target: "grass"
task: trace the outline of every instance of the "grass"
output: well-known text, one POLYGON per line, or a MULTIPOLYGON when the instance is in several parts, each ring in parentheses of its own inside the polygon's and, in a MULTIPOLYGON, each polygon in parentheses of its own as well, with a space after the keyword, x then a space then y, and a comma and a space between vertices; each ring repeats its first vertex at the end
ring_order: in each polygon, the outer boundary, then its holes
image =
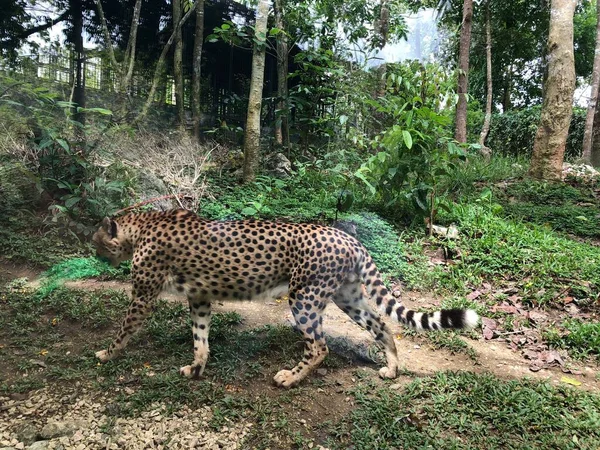
POLYGON ((581 359, 586 358, 593 355, 596 359, 600 358, 600 323, 583 321, 579 319, 568 319, 561 324, 561 330, 555 328, 547 332, 545 337, 548 342, 555 347, 567 349, 572 356, 581 359))
POLYGON ((509 185, 504 189, 495 188, 497 193, 508 216, 543 225, 549 225, 552 229, 586 238, 600 238, 600 200, 596 194, 592 185, 579 185, 575 186, 564 183, 553 183, 525 180, 520 182, 509 185))
POLYGON ((495 215, 488 206, 468 204, 456 206, 455 210, 447 220, 455 220, 462 235, 461 240, 454 245, 460 248, 462 258, 457 263, 446 268, 436 269, 436 278, 442 287, 457 294, 463 294, 487 281, 498 284, 514 283, 525 301, 534 304, 550 304, 562 295, 570 295, 581 299, 588 298, 595 299, 600 285, 600 248, 592 246, 563 237, 541 226, 514 221, 495 215))
POLYGON ((474 448, 517 448, 521 449, 572 448, 597 448, 600 443, 600 396, 568 388, 554 388, 547 384, 525 381, 501 381, 491 375, 479 375, 463 372, 453 373, 439 373, 433 376, 414 380, 399 394, 386 388, 378 388, 366 381, 357 385, 353 393, 358 408, 334 432, 345 441, 335 448, 376 449, 413 448, 463 449, 474 448))

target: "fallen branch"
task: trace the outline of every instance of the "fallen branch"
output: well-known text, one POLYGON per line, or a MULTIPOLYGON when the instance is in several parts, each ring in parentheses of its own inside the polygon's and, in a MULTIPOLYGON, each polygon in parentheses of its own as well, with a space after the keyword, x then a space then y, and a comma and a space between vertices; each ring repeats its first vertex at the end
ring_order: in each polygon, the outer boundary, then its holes
POLYGON ((168 194, 170 195, 165 195, 148 199, 115 212, 113 216, 116 216, 124 212, 158 201, 170 199, 177 199, 178 203, 182 205, 179 199, 182 198, 191 198, 190 196, 183 194, 168 194))

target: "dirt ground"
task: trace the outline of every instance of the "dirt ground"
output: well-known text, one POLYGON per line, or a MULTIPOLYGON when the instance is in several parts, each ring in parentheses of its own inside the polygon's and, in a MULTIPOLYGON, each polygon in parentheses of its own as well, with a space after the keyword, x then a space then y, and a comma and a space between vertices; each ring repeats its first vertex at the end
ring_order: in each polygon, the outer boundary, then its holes
MULTIPOLYGON (((530 363, 521 354, 510 349, 502 338, 487 341, 482 338, 477 340, 464 338, 474 349, 478 357, 475 362, 466 354, 452 354, 444 349, 435 349, 416 338, 404 336, 402 326, 387 319, 397 338, 397 347, 401 363, 407 371, 422 376, 427 376, 439 371, 458 370, 465 370, 478 373, 487 372, 503 379, 528 377, 556 384, 561 383, 561 378, 566 375, 560 368, 554 367, 534 372, 530 370, 530 363)), ((213 305, 214 312, 238 312, 244 319, 243 325, 250 328, 267 324, 294 324, 287 302, 273 299, 265 301, 222 301, 213 305)), ((357 325, 334 304, 330 304, 325 308, 324 329, 329 339, 347 341, 349 350, 360 356, 365 354, 374 344, 371 335, 357 325)), ((570 366, 575 374, 569 372, 568 376, 582 383, 581 388, 594 391, 600 390, 600 381, 594 376, 599 368, 570 361, 570 366)), ((92 279, 65 283, 68 287, 87 289, 112 289, 130 292, 131 284, 114 281, 98 281, 92 279)), ((403 292, 402 302, 411 309, 439 305, 439 299, 416 292, 403 292)), ((173 301, 185 302, 184 298, 168 292, 161 297, 173 301)), ((336 345, 331 350, 336 351, 336 345)))
MULTIPOLYGON (((22 394, 14 393, 0 398, 0 449, 51 449, 186 448, 231 449, 240 448, 241 443, 257 425, 241 417, 216 429, 208 425, 215 415, 215 410, 208 406, 193 410, 185 405, 171 415, 166 413, 164 404, 152 404, 139 418, 113 418, 114 392, 99 393, 78 382, 71 386, 57 387, 51 384, 39 390, 22 394)), ((597 367, 568 360, 570 373, 566 374, 557 366, 534 372, 530 370, 530 363, 520 352, 510 349, 508 340, 461 337, 475 351, 476 357, 435 348, 422 336, 405 336, 401 325, 387 321, 395 333, 403 372, 390 388, 399 389, 416 377, 428 376, 440 371, 467 371, 492 374, 502 379, 529 378, 559 385, 565 375, 581 383, 579 390, 600 391, 600 383, 596 376, 597 367)), ((347 393, 357 382, 357 371, 378 382, 377 365, 367 361, 378 351, 370 334, 360 328, 332 303, 325 310, 324 327, 332 351, 354 359, 352 366, 332 370, 322 369, 312 376, 320 380, 322 387, 299 387, 290 391, 292 395, 301 395, 302 389, 311 389, 310 400, 299 409, 289 406, 285 417, 294 419, 293 427, 309 430, 315 440, 305 444, 310 448, 325 449, 319 443, 320 425, 325 422, 339 420, 354 408, 353 400, 347 393)), ((214 313, 236 311, 243 317, 242 327, 253 328, 268 324, 291 324, 292 317, 286 301, 278 299, 259 302, 222 301, 214 304, 214 313)), ((231 391, 280 400, 281 390, 275 387, 266 379, 260 378, 245 384, 230 386, 231 391)), ((117 290, 130 291, 130 284, 116 281, 100 281, 92 279, 65 283, 68 287, 90 290, 117 290)), ((27 276, 35 284, 39 270, 3 263, 0 267, 3 281, 27 276)), ((403 292, 402 301, 410 308, 438 306, 440 299, 417 292, 403 292)), ((290 448, 290 442, 280 442, 278 434, 267 437, 273 448, 290 448)), ((180 302, 185 300, 171 293, 163 296, 167 301, 180 302)), ((134 390, 125 384, 117 388, 127 393, 134 390)), ((292 448, 306 448, 301 444, 292 448)))

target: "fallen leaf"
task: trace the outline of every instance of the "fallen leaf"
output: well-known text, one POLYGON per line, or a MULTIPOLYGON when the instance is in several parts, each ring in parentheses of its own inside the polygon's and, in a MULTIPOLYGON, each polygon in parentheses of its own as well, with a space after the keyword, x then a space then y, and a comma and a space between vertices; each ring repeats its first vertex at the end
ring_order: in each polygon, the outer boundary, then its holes
POLYGON ((142 365, 147 369, 151 368, 151 364, 148 362, 146 362, 142 365))
POLYGON ((497 324, 495 320, 487 318, 482 318, 483 332, 484 339, 489 340, 493 338, 494 336, 494 332, 497 328, 497 324))
POLYGON ((499 312, 497 311, 504 312, 510 314, 516 314, 518 311, 516 307, 511 305, 502 304, 500 305, 496 305, 492 306, 491 311, 494 312, 499 312))
POLYGON ((479 290, 475 290, 466 296, 467 299, 469 300, 473 300, 477 298, 482 295, 482 291, 481 293, 479 290))
POLYGON ((568 296, 563 298, 563 304, 568 304, 572 303, 574 299, 572 298, 574 297, 568 296))
POLYGON ((59 320, 59 319, 55 317, 54 319, 53 317, 51 324, 53 325, 51 326, 56 326, 58 324, 59 320))
POLYGON ((39 353, 40 354, 38 355, 45 356, 48 354, 48 350, 44 349, 40 351, 39 353))
POLYGON ((564 376, 562 377, 561 377, 560 381, 564 383, 573 385, 574 386, 579 386, 583 383, 575 379, 568 377, 564 376))
POLYGON ((530 320, 537 324, 544 322, 548 319, 548 314, 538 310, 531 310, 533 311, 529 311, 529 315, 528 316, 530 320))

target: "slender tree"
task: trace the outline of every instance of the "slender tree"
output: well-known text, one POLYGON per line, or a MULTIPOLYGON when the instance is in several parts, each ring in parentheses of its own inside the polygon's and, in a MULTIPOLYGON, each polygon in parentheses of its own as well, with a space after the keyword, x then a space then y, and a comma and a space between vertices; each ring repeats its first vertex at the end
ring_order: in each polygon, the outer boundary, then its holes
POLYGON ((74 120, 83 125, 85 122, 85 115, 80 108, 85 108, 86 103, 85 86, 85 75, 84 71, 85 63, 85 51, 83 41, 83 9, 80 1, 74 0, 70 0, 70 7, 72 22, 72 27, 70 39, 74 46, 75 59, 74 87, 72 100, 75 105, 74 110, 74 120))
POLYGON ((143 120, 146 116, 155 98, 156 92, 158 86, 164 70, 165 62, 168 53, 175 39, 176 34, 195 11, 198 2, 195 2, 175 26, 159 57, 155 67, 154 73, 150 90, 147 98, 140 112, 133 122, 135 124, 143 120))
POLYGON ((101 1, 95 0, 97 12, 100 20, 102 32, 109 57, 110 64, 117 74, 118 81, 117 85, 118 101, 117 109, 119 115, 124 115, 124 109, 125 105, 124 100, 130 93, 130 86, 132 82, 137 43, 137 34, 140 19, 142 0, 136 0, 129 33, 129 37, 123 59, 121 63, 117 62, 113 46, 101 1))
POLYGON ((260 127, 262 96, 264 77, 267 24, 269 9, 269 0, 259 0, 257 8, 255 28, 255 34, 252 64, 252 69, 246 126, 244 137, 244 152, 243 175, 244 182, 249 182, 254 180, 256 171, 258 166, 260 145, 260 127))
POLYGON ((540 124, 537 130, 529 173, 533 178, 548 180, 560 180, 565 149, 572 113, 573 96, 575 85, 575 75, 573 33, 573 16, 577 0, 551 0, 551 13, 548 42, 548 57, 547 78, 544 86, 543 101, 540 124))
MULTIPOLYGON (((599 86, 600 82, 600 0, 596 5, 597 16, 596 35, 596 43, 592 74, 591 91, 587 111, 586 119, 583 142, 583 150, 582 159, 588 164, 592 163, 592 137, 598 137, 600 134, 595 132, 597 127, 600 127, 600 122, 597 122, 594 116, 597 115, 599 86)), ((596 143, 595 148, 600 147, 600 143, 596 143)))
POLYGON ((485 27, 486 31, 486 83, 487 87, 486 94, 486 108, 484 121, 480 135, 479 142, 481 146, 481 152, 486 156, 490 157, 490 149, 485 146, 486 139, 489 132, 492 113, 493 92, 492 75, 492 42, 491 37, 490 0, 488 0, 486 4, 486 23, 485 27))
POLYGON ((274 4, 275 26, 279 31, 276 36, 277 70, 277 94, 278 100, 277 107, 279 118, 276 120, 275 133, 276 142, 284 147, 289 148, 289 118, 288 95, 288 58, 289 54, 288 43, 288 38, 284 21, 283 0, 275 0, 274 4))
POLYGON ((173 28, 175 29, 175 33, 174 68, 174 75, 175 93, 178 123, 180 128, 185 128, 184 96, 183 77, 183 47, 182 28, 176 25, 181 21, 182 11, 182 0, 173 0, 172 4, 173 18, 173 28))
POLYGON ((193 133, 196 138, 200 138, 201 96, 201 72, 202 52, 204 37, 204 0, 197 0, 196 11, 195 36, 193 54, 193 67, 192 90, 192 106, 193 128, 193 133))
POLYGON ((458 70, 458 101, 456 109, 456 118, 455 139, 459 142, 466 142, 467 138, 467 102, 466 95, 468 91, 469 54, 470 52, 471 34, 473 11, 473 0, 464 0, 463 7, 463 16, 460 36, 458 70))

